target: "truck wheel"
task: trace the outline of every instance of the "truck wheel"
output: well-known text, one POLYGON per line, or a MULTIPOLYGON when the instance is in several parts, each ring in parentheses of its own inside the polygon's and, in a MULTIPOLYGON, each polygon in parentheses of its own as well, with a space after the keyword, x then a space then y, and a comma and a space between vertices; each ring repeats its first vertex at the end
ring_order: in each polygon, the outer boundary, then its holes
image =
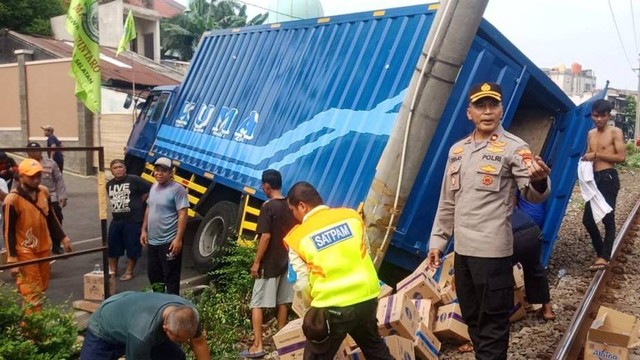
POLYGON ((219 264, 218 257, 222 248, 227 243, 227 238, 236 227, 237 211, 237 205, 229 201, 222 201, 217 203, 209 210, 199 226, 193 244, 193 251, 195 267, 202 272, 207 272, 213 269, 219 264))

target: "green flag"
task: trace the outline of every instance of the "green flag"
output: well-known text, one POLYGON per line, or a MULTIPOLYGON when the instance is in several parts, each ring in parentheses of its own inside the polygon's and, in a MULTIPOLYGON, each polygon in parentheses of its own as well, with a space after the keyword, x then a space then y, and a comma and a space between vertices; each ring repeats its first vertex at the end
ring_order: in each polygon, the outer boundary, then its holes
POLYGON ((100 54, 98 24, 98 0, 71 0, 66 20, 66 28, 69 33, 73 37, 74 41, 70 75, 76 79, 76 86, 75 93, 76 97, 82 101, 88 109, 94 113, 98 113, 101 108, 101 69, 99 60, 100 54))
POLYGON ((125 22, 124 30, 117 49, 116 56, 118 56, 121 52, 126 50, 127 46, 132 40, 136 38, 136 35, 134 19, 131 9, 129 12, 125 22))

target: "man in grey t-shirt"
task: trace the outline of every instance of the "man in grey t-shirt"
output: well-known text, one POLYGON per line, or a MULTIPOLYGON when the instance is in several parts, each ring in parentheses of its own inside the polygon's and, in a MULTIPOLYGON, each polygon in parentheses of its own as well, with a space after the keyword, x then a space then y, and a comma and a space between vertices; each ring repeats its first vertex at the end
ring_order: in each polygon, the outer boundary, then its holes
POLYGON ((187 213, 189 205, 185 188, 172 180, 173 172, 172 162, 168 158, 162 157, 155 161, 153 175, 157 182, 152 185, 147 202, 148 206, 145 213, 140 240, 143 246, 148 246, 148 277, 154 291, 165 291, 171 294, 179 295, 180 275, 181 270, 183 237, 186 226, 187 213))

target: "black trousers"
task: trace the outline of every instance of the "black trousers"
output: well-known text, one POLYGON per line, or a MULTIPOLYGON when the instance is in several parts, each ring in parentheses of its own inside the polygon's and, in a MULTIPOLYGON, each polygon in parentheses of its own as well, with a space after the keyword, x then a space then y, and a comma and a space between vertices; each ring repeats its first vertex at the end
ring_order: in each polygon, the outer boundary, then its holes
POLYGON ((604 242, 593 216, 591 208, 591 203, 587 202, 585 208, 582 221, 591 238, 593 246, 597 256, 609 261, 615 237, 615 211, 617 194, 620 188, 620 183, 617 171, 612 168, 594 172, 594 179, 599 190, 608 204, 614 209, 602 219, 605 229, 604 242))
POLYGON ((549 285, 546 271, 540 262, 540 258, 542 246, 542 241, 540 228, 535 225, 528 228, 518 230, 513 233, 514 239, 514 253, 512 257, 512 266, 519 262, 523 268, 525 283, 525 290, 528 302, 534 304, 545 304, 550 302, 550 298, 549 285))
MULTIPOLYGON (((54 201, 56 202, 51 202, 51 208, 56 216, 60 224, 61 226, 63 222, 63 218, 62 209, 58 201, 54 201)), ((52 248, 55 249, 59 248, 61 245, 60 240, 62 239, 52 239, 52 248)))
POLYGON ((148 254, 149 258, 148 263, 148 277, 154 291, 166 291, 166 293, 179 295, 182 258, 182 251, 172 260, 167 260, 167 254, 170 244, 170 243, 160 245, 148 245, 148 254))
POLYGON ((378 299, 372 299, 360 303, 344 307, 328 307, 326 313, 329 318, 330 332, 329 340, 330 344, 326 353, 320 354, 312 353, 308 345, 305 347, 303 360, 333 360, 335 355, 346 336, 348 334, 353 338, 362 351, 364 356, 368 360, 394 360, 390 353, 388 348, 379 334, 378 330, 376 314, 378 299))
POLYGON ((456 290, 463 318, 467 325, 477 360, 506 360, 509 340, 509 316, 514 304, 513 275, 511 261, 511 257, 497 258, 486 258, 467 256, 456 253, 454 264, 456 290))

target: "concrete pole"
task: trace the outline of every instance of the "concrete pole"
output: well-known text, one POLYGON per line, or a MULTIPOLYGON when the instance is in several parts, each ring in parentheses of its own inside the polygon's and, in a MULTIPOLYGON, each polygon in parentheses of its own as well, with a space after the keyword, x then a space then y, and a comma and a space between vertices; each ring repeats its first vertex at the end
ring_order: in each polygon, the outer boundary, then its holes
POLYGON ((638 60, 639 64, 639 68, 637 70, 638 84, 636 98, 636 114, 635 125, 634 140, 634 144, 640 137, 640 56, 639 54, 638 60))
POLYGON ((28 97, 27 75, 26 68, 26 62, 31 60, 33 54, 33 50, 22 49, 13 51, 17 58, 18 70, 19 98, 20 110, 21 143, 26 144, 29 140, 29 130, 28 97))
POLYGON ((374 262, 379 267, 393 235, 397 221, 420 168, 461 66, 465 59, 475 36, 487 4, 488 0, 465 1, 461 0, 444 0, 440 4, 412 79, 395 127, 378 164, 375 177, 364 204, 364 214, 374 262))

